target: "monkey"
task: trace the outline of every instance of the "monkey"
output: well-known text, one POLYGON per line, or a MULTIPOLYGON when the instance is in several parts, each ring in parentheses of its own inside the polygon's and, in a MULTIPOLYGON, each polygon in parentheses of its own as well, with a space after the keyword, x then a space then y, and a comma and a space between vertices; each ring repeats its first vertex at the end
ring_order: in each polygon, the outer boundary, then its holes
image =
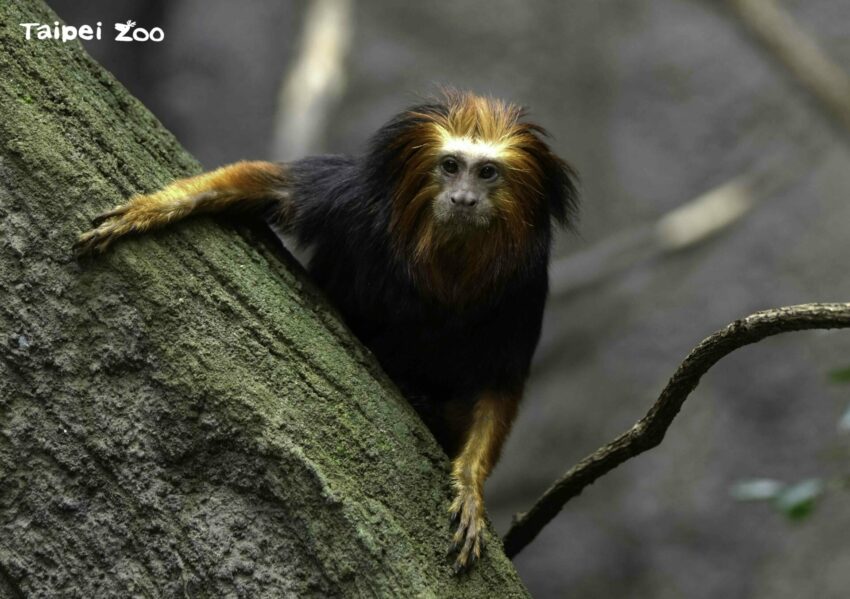
POLYGON ((554 227, 573 225, 578 205, 577 176, 573 168, 549 149, 546 130, 527 120, 527 111, 515 104, 469 92, 445 90, 440 96, 403 111, 377 130, 360 156, 322 155, 284 163, 244 161, 171 183, 155 193, 139 195, 93 219, 94 228, 81 235, 73 247, 79 256, 104 252, 117 238, 156 229, 196 214, 253 212, 312 252, 306 271, 337 309, 353 333, 372 352, 451 458, 452 501, 448 509, 453 530, 450 547, 455 572, 467 571, 481 555, 485 523, 483 488, 515 419, 539 336, 548 288, 548 266, 554 227))

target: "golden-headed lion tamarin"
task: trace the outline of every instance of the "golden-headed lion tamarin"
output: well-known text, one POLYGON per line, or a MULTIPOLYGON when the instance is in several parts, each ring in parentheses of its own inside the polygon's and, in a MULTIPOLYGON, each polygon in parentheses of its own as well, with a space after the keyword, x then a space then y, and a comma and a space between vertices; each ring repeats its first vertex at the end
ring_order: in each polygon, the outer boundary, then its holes
POLYGON ((455 497, 449 509, 457 526, 453 537, 456 569, 466 568, 480 556, 483 525, 483 484, 493 467, 515 415, 539 335, 548 282, 547 270, 553 224, 570 222, 577 202, 573 170, 544 143, 545 130, 524 120, 524 111, 512 104, 467 93, 447 92, 442 99, 403 111, 378 131, 361 157, 318 156, 287 163, 241 162, 173 183, 155 193, 137 196, 95 219, 96 228, 81 235, 75 247, 79 254, 104 251, 118 237, 164 226, 196 213, 255 210, 314 252, 307 269, 362 342, 369 347, 451 456, 455 497))

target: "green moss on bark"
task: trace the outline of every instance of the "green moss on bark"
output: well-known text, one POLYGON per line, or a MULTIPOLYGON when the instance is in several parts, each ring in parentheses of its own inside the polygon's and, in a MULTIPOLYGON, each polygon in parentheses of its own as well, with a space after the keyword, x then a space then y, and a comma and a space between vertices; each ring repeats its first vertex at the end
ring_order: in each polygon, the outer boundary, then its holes
POLYGON ((73 43, 23 40, 22 22, 51 22, 56 18, 40 2, 3 2, 0 9, 0 308, 0 590, 26 596, 348 596, 503 597, 527 594, 492 533, 486 558, 468 578, 453 579, 448 559, 447 461, 420 422, 372 360, 298 274, 283 265, 265 245, 250 242, 249 235, 206 219, 158 234, 126 241, 104 258, 80 266, 71 258, 70 245, 92 216, 135 192, 154 190, 172 178, 198 171, 198 165, 152 115, 73 43))

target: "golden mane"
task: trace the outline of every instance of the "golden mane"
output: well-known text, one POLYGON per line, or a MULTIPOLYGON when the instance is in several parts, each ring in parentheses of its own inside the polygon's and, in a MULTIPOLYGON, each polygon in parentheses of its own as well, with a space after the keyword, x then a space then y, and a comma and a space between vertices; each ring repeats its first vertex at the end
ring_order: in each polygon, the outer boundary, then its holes
POLYGON ((523 120, 524 110, 519 106, 489 97, 449 91, 440 102, 415 108, 402 115, 404 125, 392 145, 398 178, 393 194, 390 232, 397 249, 408 262, 414 278, 420 286, 445 303, 465 305, 490 292, 521 268, 542 242, 548 247, 551 215, 549 195, 553 194, 550 177, 569 179, 570 168, 552 153, 540 137, 546 133, 538 126, 523 120), (496 216, 491 226, 459 236, 434 220, 432 203, 439 190, 436 174, 437 165, 445 147, 460 144, 474 144, 488 148, 502 167, 503 183, 492 195, 496 216))

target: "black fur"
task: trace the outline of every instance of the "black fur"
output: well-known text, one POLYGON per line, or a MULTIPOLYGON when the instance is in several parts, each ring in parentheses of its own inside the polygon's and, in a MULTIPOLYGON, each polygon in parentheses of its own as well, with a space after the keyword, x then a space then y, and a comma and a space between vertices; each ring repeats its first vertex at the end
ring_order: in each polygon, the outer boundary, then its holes
MULTIPOLYGON (((299 243, 315 250, 308 269, 313 279, 328 295, 355 334, 373 353, 445 447, 449 445, 440 416, 442 402, 459 401, 471 405, 477 393, 486 390, 520 393, 539 337, 546 294, 551 225, 537 227, 528 263, 494 295, 464 308, 442 305, 418 289, 405 260, 393 248, 389 230, 392 190, 399 175, 392 166, 393 141, 415 122, 410 116, 400 115, 376 133, 367 152, 362 157, 322 156, 303 159, 287 165, 295 213, 291 228, 299 243)), ((562 221, 575 196, 568 170, 554 164, 545 166, 553 176, 543 204, 547 220, 562 221)), ((414 108, 422 113, 445 110, 439 104, 414 108)))

